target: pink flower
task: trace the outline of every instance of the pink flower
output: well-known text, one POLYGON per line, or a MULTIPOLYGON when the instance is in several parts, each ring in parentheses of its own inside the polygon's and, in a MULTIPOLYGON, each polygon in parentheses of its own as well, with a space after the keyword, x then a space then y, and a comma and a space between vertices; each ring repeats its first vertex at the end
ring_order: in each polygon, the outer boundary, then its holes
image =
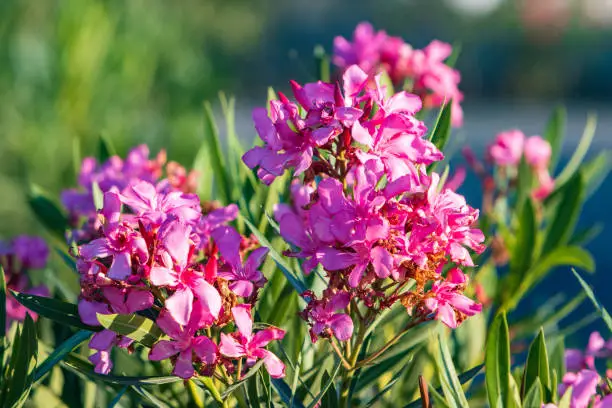
POLYGON ((457 328, 460 323, 465 318, 460 315, 471 316, 482 311, 482 305, 475 302, 461 293, 464 287, 467 283, 467 276, 457 268, 454 268, 449 271, 447 276, 444 281, 434 283, 430 292, 430 297, 425 298, 425 307, 430 311, 436 314, 436 318, 446 325, 451 328, 457 328))
POLYGON ((217 359, 217 346, 212 340, 205 336, 194 336, 197 331, 200 327, 201 316, 197 311, 202 309, 197 307, 186 325, 179 325, 173 317, 169 315, 166 311, 162 311, 157 321, 158 326, 173 340, 161 340, 154 344, 149 353, 149 359, 153 361, 161 361, 178 355, 174 363, 173 374, 185 379, 191 378, 195 372, 193 365, 194 359, 198 362, 208 365, 214 365, 217 359))
POLYGON ((534 168, 540 170, 547 168, 551 157, 552 151, 550 143, 539 136, 531 136, 525 141, 524 150, 525 158, 527 163, 534 168))
POLYGON ((340 36, 336 37, 333 44, 334 54, 332 60, 335 65, 341 68, 346 68, 351 65, 356 64, 364 71, 373 75, 380 61, 380 50, 387 38, 386 32, 382 31, 375 32, 371 24, 365 22, 358 24, 354 32, 352 43, 340 36))
POLYGON ((232 291, 237 295, 245 298, 251 296, 256 286, 261 287, 265 279, 263 275, 257 268, 260 266, 268 252, 267 248, 261 247, 254 250, 243 265, 239 250, 240 248, 241 237, 232 227, 220 227, 213 231, 213 238, 217 245, 226 264, 219 269, 219 276, 231 282, 229 286, 232 291))
POLYGON ((153 185, 147 182, 142 181, 131 185, 121 194, 121 201, 128 206, 139 216, 147 220, 156 226, 161 225, 168 217, 176 217, 188 223, 197 223, 201 217, 201 211, 199 198, 192 194, 186 194, 180 191, 174 191, 167 193, 158 193, 153 185))
MULTIPOLYGON (((23 321, 28 313, 35 322, 37 319, 38 315, 25 307, 14 298, 10 292, 7 292, 6 297, 6 314, 7 318, 6 325, 7 330, 12 321, 23 321)), ((50 295, 48 288, 44 285, 40 285, 32 288, 27 287, 28 284, 27 279, 21 279, 22 283, 8 285, 9 289, 14 290, 20 293, 28 294, 45 297, 49 297, 50 295)))
POLYGON ((607 357, 612 356, 612 340, 606 342, 600 334, 600 333, 596 331, 591 333, 589 339, 587 347, 584 352, 577 349, 567 349, 565 352, 565 358, 566 366, 568 371, 578 371, 584 369, 595 370, 595 357, 607 357))
POLYGON ((88 358, 94 365, 94 372, 101 374, 109 374, 112 369, 113 365, 111 358, 111 350, 114 345, 123 348, 129 347, 133 342, 133 340, 127 337, 118 335, 114 332, 109 330, 103 330, 94 334, 89 341, 89 346, 92 350, 98 350, 88 358))
POLYGON ((519 164, 523 153, 523 149, 525 142, 525 135, 519 130, 509 130, 511 131, 502 132, 497 135, 494 143, 488 147, 488 153, 495 164, 499 166, 515 166, 519 164))
POLYGON ((346 341, 351 338, 353 331, 353 322, 349 315, 342 313, 336 313, 337 310, 342 310, 346 308, 350 301, 350 295, 345 292, 339 292, 328 298, 325 298, 316 304, 310 311, 308 316, 313 322, 311 330, 311 335, 314 339, 327 329, 331 329, 334 336, 341 341, 346 341))
POLYGON ((267 370, 271 377, 276 378, 282 378, 285 374, 285 367, 281 360, 275 355, 269 351, 263 348, 272 341, 281 339, 286 335, 284 331, 275 327, 270 327, 253 334, 252 327, 251 306, 247 304, 241 304, 232 308, 232 313, 238 331, 229 335, 221 332, 221 340, 219 348, 219 352, 224 356, 235 359, 246 357, 248 367, 254 365, 257 359, 263 359, 267 370))
POLYGON ((80 247, 79 252, 82 258, 89 261, 96 259, 112 258, 112 262, 107 274, 108 277, 115 280, 124 280, 131 276, 133 271, 133 259, 137 259, 140 264, 146 263, 148 259, 148 252, 146 243, 140 233, 136 231, 126 223, 119 223, 119 210, 121 205, 117 194, 108 192, 104 196, 104 206, 102 212, 105 216, 108 222, 104 225, 104 230, 105 236, 94 240, 80 247))
POLYGON ((205 280, 202 272, 189 267, 189 260, 191 244, 189 238, 192 228, 178 221, 168 223, 160 231, 160 242, 166 252, 162 256, 162 264, 151 267, 149 279, 153 285, 167 287, 175 291, 166 299, 165 306, 171 316, 181 325, 185 325, 189 322, 193 307, 194 300, 196 296, 200 302, 204 319, 210 324, 217 318, 221 309, 221 298, 217 290, 210 283, 205 280))
POLYGON ((582 370, 577 373, 566 373, 563 377, 563 382, 559 386, 559 394, 562 396, 570 386, 572 387, 572 391, 570 403, 570 408, 587 408, 594 398, 596 396, 597 388, 600 378, 596 371, 589 370, 582 370))

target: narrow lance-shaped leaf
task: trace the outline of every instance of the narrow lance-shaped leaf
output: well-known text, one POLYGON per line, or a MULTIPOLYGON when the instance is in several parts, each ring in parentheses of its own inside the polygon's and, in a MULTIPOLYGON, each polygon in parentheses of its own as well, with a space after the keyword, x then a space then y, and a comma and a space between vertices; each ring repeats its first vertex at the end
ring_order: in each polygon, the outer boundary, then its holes
POLYGON ((231 203, 231 179, 228 175, 219 138, 219 133, 215 121, 214 114, 210 102, 204 102, 204 140, 208 147, 209 155, 212 169, 215 175, 215 186, 225 204, 231 203))
POLYGON ((35 185, 31 185, 29 194, 28 195, 28 203, 38 220, 52 233, 59 239, 64 240, 64 236, 65 232, 68 227, 68 222, 66 217, 63 213, 57 206, 39 186, 35 185))
POLYGON ((584 291, 592 302, 606 324, 609 330, 612 332, 612 318, 608 312, 600 303, 597 299, 592 289, 576 271, 576 270, 572 269, 573 273, 578 280, 582 287, 584 291))
POLYGON ((439 380, 446 400, 451 407, 469 407, 468 403, 459 380, 449 351, 446 343, 446 339, 438 332, 437 342, 438 348, 436 355, 436 362, 439 380))
POLYGON ((520 283, 532 264, 534 251, 538 232, 534 207, 532 202, 529 198, 524 203, 520 212, 515 244, 512 250, 512 256, 510 262, 510 272, 509 279, 511 279, 511 288, 520 283))
POLYGON ((536 377, 530 388, 526 394, 523 400, 523 408, 541 408, 543 403, 543 397, 542 386, 540 383, 540 379, 536 377))
POLYGON ((551 387, 550 372, 548 356, 543 330, 541 328, 539 333, 530 346, 527 358, 521 389, 521 394, 524 398, 535 384, 542 388, 543 394, 540 394, 540 399, 544 398, 549 402, 551 397, 551 387))
POLYGON ((88 330, 80 330, 54 349, 52 353, 37 367, 34 376, 34 381, 36 382, 43 378, 45 375, 69 353, 89 338, 93 333, 88 330))
POLYGON ((562 171, 556 179, 555 182, 558 186, 562 186, 566 182, 577 172, 583 160, 586 155, 594 137, 597 123, 597 119, 594 114, 590 114, 587 118, 587 122, 581 139, 571 158, 562 171))
POLYGON ((6 390, 6 394, 3 406, 12 407, 21 407, 26 401, 30 392, 33 379, 34 370, 36 366, 38 350, 38 344, 35 325, 29 314, 26 314, 22 330, 14 341, 13 348, 7 372, 5 377, 8 381, 6 390))
POLYGON ((103 327, 116 333, 125 336, 150 348, 163 334, 160 328, 156 325, 154 321, 137 314, 126 315, 118 314, 97 314, 98 320, 103 327))
POLYGON ((107 160, 112 156, 117 154, 112 142, 107 135, 104 134, 100 136, 98 146, 98 161, 103 162, 107 160))
POLYGON ((41 316, 62 324, 82 329, 93 331, 98 331, 102 328, 87 325, 82 322, 76 305, 64 302, 57 299, 38 296, 35 295, 12 292, 18 302, 27 308, 37 313, 41 316))
POLYGON ((308 406, 308 408, 312 408, 316 407, 323 397, 333 385, 333 381, 334 381, 336 376, 337 376, 341 366, 341 361, 338 361, 335 366, 331 374, 328 378, 328 381, 321 385, 321 390, 313 400, 308 406))
POLYGON ((505 312, 501 312, 496 316, 491 325, 487 338, 485 354, 485 381, 490 407, 496 407, 498 400, 502 400, 503 406, 509 406, 511 398, 510 381, 511 372, 510 359, 510 347, 508 326, 505 312))
POLYGON ((578 172, 567 183, 560 191, 561 196, 546 232, 546 236, 541 253, 545 255, 560 245, 566 244, 570 239, 579 216, 584 196, 584 186, 582 173, 578 172))
POLYGON ((564 265, 579 267, 588 271, 593 271, 595 267, 594 261, 591 255, 586 251, 579 247, 573 246, 561 247, 554 250, 538 261, 526 274, 517 291, 515 291, 509 299, 504 302, 503 308, 507 310, 512 310, 527 292, 533 288, 535 284, 545 277, 553 268, 564 265))
POLYGON ((560 155, 564 137, 567 114, 565 107, 561 106, 557 106, 553 112, 549 120, 543 137, 551 144, 551 157, 549 165, 550 172, 553 172, 557 165, 560 155))
POLYGON ((451 114, 452 100, 448 100, 441 109, 441 110, 436 123, 430 136, 430 140, 438 149, 443 150, 450 137, 452 127, 451 124, 451 114))

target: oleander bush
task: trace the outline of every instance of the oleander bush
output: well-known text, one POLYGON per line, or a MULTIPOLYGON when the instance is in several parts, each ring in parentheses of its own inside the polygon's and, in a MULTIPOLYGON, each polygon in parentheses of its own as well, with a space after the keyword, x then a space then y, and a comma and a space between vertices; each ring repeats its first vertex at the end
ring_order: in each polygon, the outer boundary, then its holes
POLYGON ((563 169, 558 166, 564 133, 565 111, 557 107, 540 135, 527 137, 517 128, 499 132, 481 159, 467 147, 463 151, 468 167, 450 168, 446 145, 463 122, 459 72, 452 67, 459 53, 450 45, 436 40, 420 50, 363 22, 350 39, 336 37, 331 55, 317 54, 320 81, 302 84, 290 80, 290 96, 269 88, 266 103, 253 110, 252 119, 258 138, 249 148, 235 130, 235 100, 222 95, 218 103, 204 103, 204 140, 193 165, 168 160, 163 150, 152 155, 146 145, 138 145, 121 158, 107 138, 100 138, 97 153, 74 164, 81 168, 72 188, 53 198, 38 185, 30 186, 29 205, 46 231, 43 238, 23 235, 1 243, 0 338, 1 406, 310 407, 479 407, 612 407, 611 375, 606 369, 612 343, 594 331, 583 350, 564 348, 564 340, 599 315, 612 331, 612 320, 581 275, 594 272, 594 260, 583 246, 598 233, 596 226, 579 232, 575 228, 584 204, 608 173, 609 152, 603 152, 584 162, 595 131, 595 118, 589 117, 579 145, 563 169), (573 299, 552 298, 524 318, 512 313, 548 275, 573 272, 584 291, 573 299), (468 170, 481 179, 483 203, 469 203, 459 191, 468 170), (46 264, 51 252, 59 256, 73 272, 70 282, 62 282, 46 264), (593 314, 578 318, 573 312, 588 299, 594 306, 593 314), (213 113, 218 106, 223 113, 225 132, 221 135, 213 113))

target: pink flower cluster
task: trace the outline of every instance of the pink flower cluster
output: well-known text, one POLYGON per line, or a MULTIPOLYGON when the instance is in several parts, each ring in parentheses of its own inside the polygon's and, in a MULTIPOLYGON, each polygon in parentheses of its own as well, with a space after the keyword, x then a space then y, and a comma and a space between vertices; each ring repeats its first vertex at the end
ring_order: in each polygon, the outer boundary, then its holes
MULTIPOLYGON (((49 296, 49 289, 44 285, 33 286, 29 274, 31 270, 42 269, 46 266, 49 254, 49 249, 45 242, 42 238, 22 235, 15 238, 11 242, 0 241, 0 265, 4 270, 7 289, 6 298, 7 328, 14 321, 24 321, 27 312, 35 320, 37 316, 34 312, 28 310, 17 301, 11 294, 9 290, 11 290, 21 293, 31 294, 39 296, 49 296)), ((0 328, 1 331, 6 328, 0 328)))
POLYGON ((79 189, 69 189, 62 192, 61 201, 68 211, 71 225, 74 229, 72 235, 68 237, 69 241, 75 240, 79 242, 91 239, 93 233, 100 227, 96 213, 93 196, 94 183, 96 183, 102 192, 115 191, 122 192, 136 182, 145 181, 156 184, 157 191, 168 191, 175 190, 187 192, 195 192, 197 180, 197 174, 193 171, 187 173, 184 168, 174 161, 166 164, 166 179, 161 179, 166 161, 166 155, 164 151, 160 151, 155 159, 149 159, 149 148, 145 145, 140 145, 130 151, 125 160, 117 156, 113 156, 103 163, 99 163, 94 157, 88 157, 83 160, 78 178, 79 189))
POLYGON ((358 25, 354 32, 352 42, 340 36, 334 38, 334 48, 333 63, 343 70, 355 64, 370 75, 374 75, 381 71, 387 72, 393 83, 420 96, 426 108, 439 107, 446 101, 452 100, 452 121, 454 126, 461 126, 463 121, 463 113, 460 103, 463 99, 463 95, 458 87, 461 78, 459 72, 444 63, 452 55, 452 45, 435 40, 423 49, 415 49, 398 37, 389 36, 385 31, 375 31, 371 24, 364 22, 358 25))
MULTIPOLYGON (((245 238, 227 224, 236 218, 238 211, 236 205, 202 210, 199 198, 174 186, 162 189, 165 182, 151 183, 153 173, 145 172, 145 179, 130 179, 126 185, 104 185, 103 207, 96 213, 90 240, 78 246, 77 263, 81 287, 78 307, 82 322, 99 327, 97 314, 139 314, 154 319, 165 335, 151 349, 148 359, 156 361, 170 359, 174 367, 173 374, 188 379, 197 372, 202 375, 213 375, 216 369, 232 374, 239 367, 247 368, 261 358, 272 377, 284 376, 284 366, 276 356, 263 348, 269 341, 282 339, 284 331, 270 327, 253 334, 251 308, 265 279, 258 269, 267 252, 251 239, 245 238), (234 333, 227 334, 232 322, 238 330, 234 333), (237 363, 245 357, 246 365, 237 363)), ((131 349, 133 341, 110 330, 103 330, 92 336, 89 346, 97 352, 90 357, 97 372, 107 374, 112 368, 110 353, 113 346, 131 349)), ((141 168, 150 168, 150 163, 141 168)))
POLYGON ((482 307, 464 295, 468 277, 455 266, 474 266, 469 250, 482 252, 484 236, 475 226, 479 212, 467 205, 464 197, 441 185, 439 176, 435 173, 427 174, 427 166, 444 158, 438 148, 425 138, 426 126, 414 116, 423 106, 418 96, 405 92, 386 98, 378 76, 372 78, 356 64, 345 69, 342 86, 321 82, 302 85, 292 82, 296 104, 282 94, 270 103, 270 116, 263 107, 252 113, 256 128, 264 144, 245 153, 244 160, 266 184, 292 167, 295 176, 303 176, 292 184, 292 205, 278 205, 274 213, 283 238, 294 247, 286 254, 300 259, 306 274, 322 266, 329 284, 320 297, 310 292, 303 294, 309 304, 301 315, 310 323, 312 337, 333 335, 340 340, 349 340, 353 331, 353 322, 347 312, 349 306, 359 304, 367 308, 367 320, 399 301, 417 318, 423 320, 437 318, 451 327, 457 327, 465 318, 479 312, 482 307), (409 290, 405 290, 410 282, 417 283, 409 290))
POLYGON ((523 132, 515 129, 510 131, 502 132, 497 135, 495 140, 488 148, 487 154, 489 159, 498 166, 509 167, 517 167, 523 156, 528 165, 532 168, 537 178, 538 186, 532 193, 533 197, 537 200, 541 200, 545 198, 553 191, 555 183, 550 174, 548 168, 552 151, 550 143, 539 136, 533 136, 526 138, 523 132))
MULTIPOLYGON (((589 407, 600 408, 608 408, 612 407, 612 397, 605 381, 599 375, 596 370, 595 363, 595 358, 608 358, 612 356, 612 341, 605 341, 598 332, 593 332, 590 336, 586 350, 570 349, 566 350, 565 359, 568 372, 564 376, 558 390, 561 397, 571 386, 572 390, 570 405, 571 408, 585 408, 589 407), (606 391, 606 395, 602 397, 598 392, 598 388, 606 391)), ((548 403, 547 408, 552 408, 557 406, 548 403)), ((611 377, 609 373, 607 377, 611 377)))

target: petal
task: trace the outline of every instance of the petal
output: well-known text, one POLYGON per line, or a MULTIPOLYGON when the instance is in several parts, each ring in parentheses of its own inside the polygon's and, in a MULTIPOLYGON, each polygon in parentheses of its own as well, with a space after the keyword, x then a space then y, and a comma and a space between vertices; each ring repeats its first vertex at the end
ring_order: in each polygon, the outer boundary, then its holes
POLYGON ((110 353, 107 351, 99 351, 89 357, 89 360, 95 365, 94 372, 105 375, 109 374, 112 369, 113 365, 112 361, 110 357, 110 353))
POLYGON ((184 379, 189 379, 194 375, 195 371, 193 367, 192 351, 190 347, 186 350, 181 352, 176 362, 174 367, 173 374, 178 376, 184 379))
POLYGON ((151 267, 149 278, 152 284, 158 286, 167 286, 174 287, 179 283, 178 278, 178 274, 176 271, 163 267, 157 267, 151 267))
POLYGON ((234 318, 234 320, 239 332, 245 337, 250 338, 252 334, 252 329, 251 304, 241 304, 233 307, 231 311, 234 318))
POLYGON ((201 305, 203 317, 207 321, 216 319, 219 315, 222 305, 222 300, 220 295, 216 288, 203 279, 198 279, 196 283, 192 288, 198 299, 201 305))
POLYGON ((80 255, 87 260, 91 260, 95 258, 104 258, 112 255, 112 251, 108 248, 108 240, 105 238, 98 238, 80 247, 79 250, 80 255))
POLYGON ((226 261, 235 269, 241 268, 242 264, 239 251, 240 249, 241 237, 234 228, 228 226, 225 226, 214 229, 211 234, 214 241, 217 245, 221 254, 226 261))
POLYGON ((278 340, 282 339, 285 335, 285 331, 281 329, 274 327, 270 327, 256 333, 253 338, 249 344, 249 348, 259 348, 264 347, 272 341, 278 340))
POLYGON ((117 336, 113 331, 109 330, 102 330, 102 331, 95 333, 91 338, 89 343, 89 347, 96 350, 110 350, 117 336))
POLYGON ((445 304, 438 307, 438 313, 436 318, 449 327, 454 329, 458 327, 458 323, 456 319, 455 311, 453 309, 450 305, 445 304))
POLYGON ((131 276, 132 272, 131 257, 130 253, 126 252, 115 253, 110 269, 108 271, 107 276, 112 279, 117 280, 124 280, 131 276))
POLYGON ((368 264, 368 262, 360 262, 355 265, 349 276, 349 283, 351 287, 355 287, 359 286, 359 284, 366 268, 368 264))
POLYGON ((237 280, 230 283, 229 287, 236 295, 244 298, 249 297, 253 293, 254 287, 253 282, 246 280, 237 280))
POLYGON ((154 344, 150 351, 148 356, 149 360, 155 361, 159 361, 167 359, 177 354, 181 351, 179 346, 177 342, 165 340, 161 340, 154 344))
POLYGON ((387 277, 390 275, 394 265, 394 261, 392 256, 387 250, 382 247, 374 247, 371 251, 372 264, 375 272, 378 277, 382 279, 387 277))
POLYGON ((254 270, 255 272, 262 263, 269 251, 269 249, 264 247, 260 247, 252 251, 244 265, 247 275, 251 275, 254 270))
POLYGON ((100 302, 95 302, 84 300, 80 300, 78 304, 78 310, 82 321, 86 324, 93 326, 100 326, 97 317, 97 313, 106 314, 110 313, 108 305, 100 302))
POLYGON ((344 90, 345 96, 349 99, 351 99, 359 93, 363 88, 367 80, 368 76, 360 67, 356 65, 352 65, 344 72, 343 77, 344 90))
POLYGON ((162 330, 165 333, 169 336, 174 339, 179 339, 184 337, 185 331, 183 327, 177 323, 167 310, 163 309, 160 314, 156 322, 156 323, 162 330))
POLYGON ((339 270, 344 269, 348 267, 357 263, 358 259, 357 254, 341 251, 334 248, 325 248, 322 252, 322 257, 320 261, 324 268, 331 270, 339 270))
POLYGON ((105 192, 103 199, 103 207, 101 211, 105 218, 108 223, 116 223, 120 221, 121 202, 118 194, 113 192, 105 192))
POLYGON ((219 348, 219 353, 227 357, 233 358, 237 358, 242 357, 246 355, 246 351, 244 345, 239 343, 234 337, 224 333, 221 333, 221 338, 219 348))
POLYGON ((373 143, 373 139, 369 131, 360 124, 358 120, 353 124, 351 133, 354 140, 361 144, 371 148, 373 143))
POLYGON ((217 346, 212 340, 204 336, 200 336, 195 338, 193 342, 193 350, 198 357, 206 364, 214 364, 216 359, 217 353, 217 346))
POLYGON ((336 314, 331 318, 330 322, 330 326, 336 338, 341 341, 346 341, 350 339, 352 335, 354 327, 352 319, 348 315, 344 314, 336 314))
POLYGON ((128 294, 126 304, 128 311, 128 313, 132 313, 150 308, 153 304, 154 298, 151 292, 145 291, 135 290, 131 290, 128 294))
POLYGON ((190 242, 189 236, 191 232, 191 227, 178 221, 173 221, 168 227, 164 229, 163 234, 160 234, 163 245, 177 264, 184 268, 188 261, 188 256, 191 243, 190 242))
POLYGON ((180 288, 170 297, 166 300, 165 305, 166 308, 175 321, 182 326, 187 325, 192 311, 194 298, 193 293, 190 288, 180 288))
POLYGON ((283 362, 274 354, 267 350, 263 350, 264 357, 263 355, 264 364, 269 374, 273 378, 281 378, 285 376, 285 366, 283 362))

